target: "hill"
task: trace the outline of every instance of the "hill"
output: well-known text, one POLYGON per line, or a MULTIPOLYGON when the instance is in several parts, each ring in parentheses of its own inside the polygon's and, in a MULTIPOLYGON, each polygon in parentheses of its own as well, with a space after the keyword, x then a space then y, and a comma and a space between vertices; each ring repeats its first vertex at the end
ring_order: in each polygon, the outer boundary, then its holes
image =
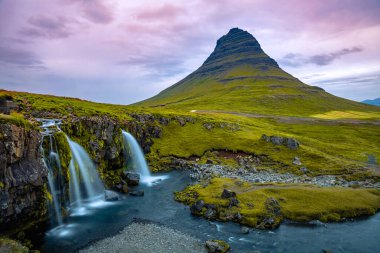
POLYGON ((258 41, 249 33, 238 28, 234 28, 218 40, 215 49, 202 65, 202 66, 182 80, 151 98, 136 104, 145 107, 156 107, 187 110, 216 110, 274 115, 302 116, 327 115, 337 111, 354 112, 375 112, 380 113, 380 109, 375 108, 356 102, 334 96, 326 92, 321 88, 307 85, 281 69, 275 60, 269 57, 262 49, 258 41))
POLYGON ((361 102, 367 104, 371 105, 380 106, 380 98, 375 98, 377 99, 369 100, 365 100, 361 102))

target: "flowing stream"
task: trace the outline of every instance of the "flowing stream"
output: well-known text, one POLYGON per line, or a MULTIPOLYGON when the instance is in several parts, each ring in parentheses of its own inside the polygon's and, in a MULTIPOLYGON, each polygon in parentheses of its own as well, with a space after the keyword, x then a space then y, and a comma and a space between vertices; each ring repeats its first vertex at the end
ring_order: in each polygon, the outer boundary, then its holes
MULTIPOLYGON (((141 150, 136 140, 128 133, 123 131, 125 146, 132 160, 131 168, 135 169, 141 176, 143 183, 133 189, 145 191, 144 197, 136 197, 121 195, 120 201, 110 202, 104 202, 102 193, 104 188, 99 179, 94 165, 88 155, 82 147, 68 138, 73 157, 70 166, 70 201, 67 206, 71 214, 63 219, 56 207, 55 216, 58 222, 51 225, 40 226, 27 232, 27 237, 44 252, 74 252, 100 239, 117 234, 121 230, 129 224, 136 221, 157 223, 167 226, 196 237, 204 241, 210 239, 219 239, 227 241, 231 246, 234 252, 250 252, 257 250, 264 252, 311 252, 320 253, 323 249, 335 252, 378 252, 380 228, 380 213, 362 220, 325 224, 320 222, 304 223, 285 222, 276 230, 262 230, 250 229, 250 234, 241 234, 240 225, 232 223, 211 222, 191 215, 188 207, 173 200, 173 192, 181 190, 192 181, 186 172, 174 171, 168 173, 151 175, 141 150)), ((56 175, 59 171, 59 155, 56 148, 52 143, 49 159, 44 158, 49 170, 49 183, 51 190, 53 202, 59 203, 63 202, 59 181, 56 175)))

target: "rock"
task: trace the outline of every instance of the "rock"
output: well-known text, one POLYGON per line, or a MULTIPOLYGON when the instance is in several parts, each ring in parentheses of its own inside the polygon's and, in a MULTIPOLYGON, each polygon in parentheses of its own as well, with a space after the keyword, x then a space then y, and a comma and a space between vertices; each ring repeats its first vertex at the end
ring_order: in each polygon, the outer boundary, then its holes
POLYGON ((129 189, 127 184, 125 184, 122 186, 122 190, 124 193, 128 193, 129 189))
POLYGON ((144 196, 144 191, 142 190, 134 190, 136 191, 131 191, 129 194, 129 195, 134 196, 140 197, 144 196))
POLYGON ((294 157, 293 162, 291 162, 295 165, 302 165, 302 164, 299 157, 294 157))
POLYGON ((264 134, 263 134, 261 138, 261 140, 263 140, 267 142, 270 142, 275 145, 282 145, 292 150, 296 150, 298 149, 300 144, 299 143, 296 139, 284 137, 278 136, 268 136, 264 134))
POLYGON ((105 190, 104 193, 106 202, 107 201, 115 201, 119 200, 119 195, 115 192, 109 190, 105 190))
POLYGON ((205 206, 203 205, 205 205, 203 200, 199 200, 193 204, 190 208, 191 214, 196 215, 201 215, 202 208, 205 206))
POLYGON ((281 215, 281 208, 279 203, 275 198, 271 197, 269 199, 268 197, 266 201, 265 202, 265 206, 268 212, 277 216, 281 215))
POLYGON ((229 200, 229 208, 233 207, 234 206, 238 206, 239 202, 237 198, 235 197, 231 197, 229 200))
POLYGON ((217 213, 215 209, 214 208, 210 208, 210 206, 206 211, 204 215, 205 218, 211 220, 212 220, 216 219, 217 213))
POLYGON ((225 198, 225 199, 227 198, 236 197, 236 193, 227 189, 224 189, 222 193, 221 198, 225 198))
POLYGON ((324 249, 323 248, 322 253, 332 253, 332 251, 324 249))
POLYGON ((210 240, 206 241, 205 245, 209 253, 223 253, 227 252, 230 248, 230 247, 227 242, 220 240, 210 240))
POLYGON ((211 130, 213 127, 214 126, 210 123, 206 123, 203 125, 207 130, 211 130))
POLYGON ((307 174, 309 172, 307 168, 306 167, 302 167, 301 169, 300 167, 300 172, 305 173, 303 174, 307 174))
POLYGON ((242 219, 242 214, 241 216, 240 212, 237 212, 234 216, 233 220, 234 219, 236 221, 240 222, 242 219))
POLYGON ((207 159, 206 164, 214 164, 213 160, 209 159, 207 159))
POLYGON ((241 229, 241 233, 244 234, 248 234, 249 232, 249 228, 245 226, 242 226, 241 229))
POLYGON ((135 186, 139 184, 140 179, 140 175, 136 173, 130 172, 123 172, 123 175, 129 186, 135 186))

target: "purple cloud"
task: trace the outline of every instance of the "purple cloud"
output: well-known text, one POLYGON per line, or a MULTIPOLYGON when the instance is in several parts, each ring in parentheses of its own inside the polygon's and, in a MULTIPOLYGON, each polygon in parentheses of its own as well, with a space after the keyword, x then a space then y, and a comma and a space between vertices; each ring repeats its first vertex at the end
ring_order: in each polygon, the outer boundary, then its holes
POLYGON ((321 66, 325 66, 330 64, 335 60, 344 56, 350 54, 361 52, 363 51, 363 49, 359 47, 353 47, 351 48, 346 48, 339 50, 338 51, 326 54, 319 54, 313 55, 309 57, 304 57, 303 55, 299 54, 290 53, 286 55, 281 59, 279 60, 280 64, 287 66, 296 67, 298 67, 307 64, 312 64, 321 66))
POLYGON ((31 52, 25 50, 13 48, 9 46, 5 45, 0 45, 0 63, 8 65, 11 65, 22 68, 43 69, 45 68, 41 60, 31 52))
POLYGON ((60 16, 56 17, 51 17, 40 15, 39 16, 35 16, 28 19, 29 26, 25 27, 20 30, 20 34, 30 37, 42 38, 51 39, 60 39, 69 37, 72 34, 67 25, 70 22, 65 18, 60 16))
POLYGON ((76 4, 79 8, 83 17, 90 21, 94 23, 101 24, 107 24, 111 23, 114 19, 114 15, 113 10, 111 6, 106 4, 107 1, 97 0, 61 0, 62 3, 71 4, 76 4))

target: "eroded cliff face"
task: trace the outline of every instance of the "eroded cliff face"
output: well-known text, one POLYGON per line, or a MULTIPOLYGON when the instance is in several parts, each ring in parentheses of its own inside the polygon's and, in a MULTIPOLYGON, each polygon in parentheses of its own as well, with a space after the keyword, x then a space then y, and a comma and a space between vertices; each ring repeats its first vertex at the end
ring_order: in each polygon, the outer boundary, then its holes
POLYGON ((0 231, 20 229, 26 226, 31 222, 39 220, 47 216, 47 196, 46 192, 47 170, 42 162, 40 150, 41 135, 37 130, 29 129, 9 123, 0 123, 0 215, 0 231))
MULTIPOLYGON (((133 115, 133 119, 124 121, 119 121, 109 117, 105 116, 79 117, 75 117, 65 121, 62 125, 62 130, 75 141, 84 147, 96 164, 101 177, 107 188, 111 188, 116 190, 121 189, 122 180, 121 175, 129 158, 124 149, 122 134, 122 130, 128 131, 135 136, 145 153, 148 153, 153 142, 151 139, 161 137, 162 130, 158 123, 158 119, 151 115, 133 115)), ((69 161, 62 161, 62 164, 68 164, 69 161)))

